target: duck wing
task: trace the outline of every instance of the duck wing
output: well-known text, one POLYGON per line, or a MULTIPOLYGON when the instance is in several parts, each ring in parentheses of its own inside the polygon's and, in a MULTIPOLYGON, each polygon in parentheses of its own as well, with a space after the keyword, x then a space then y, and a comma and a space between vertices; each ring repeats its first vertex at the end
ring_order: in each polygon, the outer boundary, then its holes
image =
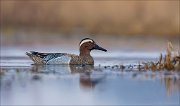
POLYGON ((32 51, 28 52, 25 53, 36 63, 34 64, 63 64, 63 62, 66 63, 71 60, 70 59, 70 57, 66 54, 68 53, 43 53, 32 51))

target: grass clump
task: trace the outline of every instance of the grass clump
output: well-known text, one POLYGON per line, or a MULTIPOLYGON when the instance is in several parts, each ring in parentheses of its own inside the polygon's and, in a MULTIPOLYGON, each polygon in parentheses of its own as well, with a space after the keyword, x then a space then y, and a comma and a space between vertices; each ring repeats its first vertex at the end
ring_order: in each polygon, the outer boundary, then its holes
MULTIPOLYGON (((173 46, 171 42, 168 42, 167 49, 166 48, 166 52, 163 56, 162 52, 159 57, 158 61, 154 62, 152 61, 139 63, 138 65, 116 65, 112 66, 112 69, 116 68, 115 67, 121 70, 128 70, 132 71, 134 70, 145 71, 149 70, 156 71, 164 70, 173 71, 175 70, 180 72, 180 51, 178 51, 174 52, 173 50, 173 46)), ((111 66, 109 66, 104 66, 104 68, 107 68, 111 66)))
POLYGON ((168 45, 166 50, 166 54, 163 56, 161 52, 158 62, 151 62, 143 63, 144 65, 144 67, 147 71, 148 69, 155 70, 170 70, 168 71, 173 70, 175 70, 180 71, 180 56, 179 52, 173 52, 173 46, 171 42, 168 42, 168 45))

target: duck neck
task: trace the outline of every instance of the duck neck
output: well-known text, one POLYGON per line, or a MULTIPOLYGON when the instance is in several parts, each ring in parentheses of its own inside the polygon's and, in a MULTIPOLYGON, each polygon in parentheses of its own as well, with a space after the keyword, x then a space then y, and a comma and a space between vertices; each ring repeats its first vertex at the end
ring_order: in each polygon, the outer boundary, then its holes
POLYGON ((90 54, 90 50, 86 49, 84 49, 80 48, 80 52, 79 56, 92 56, 90 54))

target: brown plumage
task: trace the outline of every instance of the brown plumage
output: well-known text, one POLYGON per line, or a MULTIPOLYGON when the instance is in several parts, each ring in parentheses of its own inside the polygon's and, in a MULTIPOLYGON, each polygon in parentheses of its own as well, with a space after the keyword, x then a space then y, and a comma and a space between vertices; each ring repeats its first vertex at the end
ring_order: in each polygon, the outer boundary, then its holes
POLYGON ((35 64, 84 64, 84 65, 88 64, 93 65, 94 63, 93 57, 90 54, 91 50, 101 50, 106 52, 107 50, 97 45, 93 40, 89 38, 86 38, 82 40, 81 41, 79 44, 80 49, 79 47, 79 49, 80 53, 78 57, 78 55, 63 53, 43 53, 31 51, 32 52, 26 52, 27 55, 33 60, 35 64))

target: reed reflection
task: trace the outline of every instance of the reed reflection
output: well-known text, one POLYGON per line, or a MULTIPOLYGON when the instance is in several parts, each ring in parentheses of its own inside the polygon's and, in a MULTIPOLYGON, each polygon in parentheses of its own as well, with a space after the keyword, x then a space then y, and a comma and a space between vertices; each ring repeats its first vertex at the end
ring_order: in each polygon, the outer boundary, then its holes
POLYGON ((165 85, 166 89, 166 94, 169 96, 171 96, 173 92, 177 92, 177 94, 180 90, 180 79, 175 77, 166 77, 162 78, 162 80, 163 85, 165 85))

